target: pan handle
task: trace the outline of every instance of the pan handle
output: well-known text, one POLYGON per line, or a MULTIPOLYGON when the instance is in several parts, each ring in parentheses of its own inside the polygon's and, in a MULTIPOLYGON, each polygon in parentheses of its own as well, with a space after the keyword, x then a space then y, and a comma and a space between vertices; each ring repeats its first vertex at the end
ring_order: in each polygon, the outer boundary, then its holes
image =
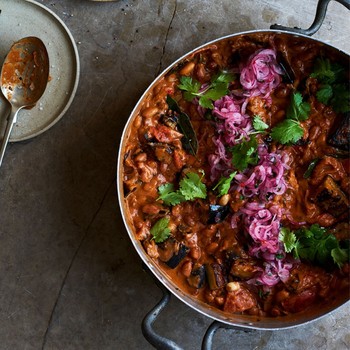
POLYGON ((216 332, 219 328, 227 329, 231 329, 239 331, 250 332, 252 332, 252 330, 239 327, 232 326, 218 321, 214 321, 208 328, 203 338, 201 350, 212 350, 213 346, 213 339, 216 332))
MULTIPOLYGON (((157 349, 166 350, 182 350, 182 348, 175 343, 175 342, 156 333, 153 328, 153 324, 161 312, 168 304, 170 300, 171 295, 167 288, 162 284, 155 278, 154 279, 155 283, 161 290, 163 294, 161 300, 147 313, 142 322, 141 329, 142 327, 142 332, 147 341, 157 349)), ((154 277, 147 266, 143 263, 143 269, 153 277, 154 277)))
MULTIPOLYGON (((310 27, 310 28, 306 29, 296 28, 298 27, 291 28, 276 24, 270 26, 271 29, 284 30, 300 34, 308 35, 311 36, 317 32, 321 26, 324 20, 326 13, 328 4, 331 0, 319 0, 317 6, 316 13, 314 21, 310 27)), ((344 6, 348 9, 350 10, 350 0, 335 0, 344 6)))

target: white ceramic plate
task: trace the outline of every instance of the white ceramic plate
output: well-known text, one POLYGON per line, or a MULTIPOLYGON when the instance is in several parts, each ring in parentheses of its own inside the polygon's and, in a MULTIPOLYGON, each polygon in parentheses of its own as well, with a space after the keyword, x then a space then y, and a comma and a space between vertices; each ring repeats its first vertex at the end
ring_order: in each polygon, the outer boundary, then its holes
MULTIPOLYGON (((13 127, 10 138, 10 142, 22 141, 38 135, 52 127, 65 113, 73 100, 78 85, 80 70, 78 51, 74 40, 69 30, 59 17, 46 7, 32 0, 0 0, 0 62, 1 66, 6 55, 13 43, 24 37, 35 36, 41 39, 47 47, 50 63, 50 80, 43 95, 35 107, 30 110, 21 110, 18 115, 17 122, 13 127)), ((9 112, 10 106, 0 92, 0 117, 3 121, 9 112)))

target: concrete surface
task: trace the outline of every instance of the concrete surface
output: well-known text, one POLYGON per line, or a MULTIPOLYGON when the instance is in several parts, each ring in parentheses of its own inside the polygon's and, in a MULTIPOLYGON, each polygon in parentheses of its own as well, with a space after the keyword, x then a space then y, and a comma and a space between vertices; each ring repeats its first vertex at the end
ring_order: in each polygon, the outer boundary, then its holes
MULTIPOLYGON (((72 349, 153 349, 141 334, 140 323, 147 311, 159 300, 161 293, 150 276, 143 272, 140 260, 129 241, 119 213, 115 187, 116 158, 122 129, 133 107, 144 90, 161 70, 183 54, 201 44, 227 34, 254 29, 267 29, 270 24, 277 23, 305 28, 312 23, 317 0, 226 0, 222 1, 202 0, 169 0, 94 2, 86 0, 38 0, 57 14, 70 29, 78 46, 81 62, 81 78, 76 96, 68 112, 52 129, 29 141, 9 145, 0 173, 0 349, 43 349, 47 350, 72 349)), ((342 350, 350 347, 349 308, 345 306, 330 315, 303 327, 282 331, 258 331, 249 333, 219 330, 214 338, 215 349, 333 349, 342 350)), ((189 308, 173 297, 170 304, 156 323, 155 328, 164 335, 170 337, 185 349, 199 349, 204 332, 212 321, 189 308)), ((331 0, 323 27, 315 36, 350 53, 350 42, 347 37, 350 30, 349 12, 341 5, 331 0)))

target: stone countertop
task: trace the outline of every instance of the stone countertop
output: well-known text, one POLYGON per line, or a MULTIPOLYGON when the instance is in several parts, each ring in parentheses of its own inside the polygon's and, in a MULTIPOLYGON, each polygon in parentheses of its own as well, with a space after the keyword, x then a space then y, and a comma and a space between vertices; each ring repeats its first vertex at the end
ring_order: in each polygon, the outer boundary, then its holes
MULTIPOLYGON (((143 337, 140 326, 142 318, 160 299, 161 293, 150 276, 143 271, 140 259, 133 248, 120 217, 115 187, 116 159, 122 130, 131 111, 142 93, 157 75, 172 62, 190 50, 215 38, 242 31, 267 28, 274 23, 307 28, 313 21, 317 0, 225 0, 221 1, 201 0, 170 0, 95 2, 84 0, 37 0, 59 16, 70 30, 78 47, 81 66, 80 82, 73 102, 63 118, 48 131, 30 140, 9 145, 0 172, 0 349, 46 349, 153 349, 143 337)), ((345 306, 321 319, 301 327, 288 330, 244 332, 220 329, 214 339, 215 349, 332 349, 342 350, 350 347, 349 320, 349 307, 345 306)), ((185 349, 200 349, 202 336, 213 321, 191 309, 173 297, 168 307, 160 316, 155 325, 156 330, 175 341, 185 349)), ((314 37, 350 53, 350 42, 347 37, 350 30, 349 12, 340 3, 330 2, 324 24, 314 37)))

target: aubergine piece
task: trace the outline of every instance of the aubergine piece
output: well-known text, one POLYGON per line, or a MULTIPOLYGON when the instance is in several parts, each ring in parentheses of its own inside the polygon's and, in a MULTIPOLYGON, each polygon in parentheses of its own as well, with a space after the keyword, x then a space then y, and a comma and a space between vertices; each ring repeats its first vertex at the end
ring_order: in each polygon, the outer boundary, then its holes
POLYGON ((218 205, 210 205, 209 209, 209 213, 208 224, 216 224, 221 222, 226 218, 230 211, 230 209, 229 205, 224 206, 218 205))
POLYGON ((226 270, 226 271, 230 271, 231 268, 235 261, 239 259, 246 259, 249 257, 248 255, 241 245, 237 243, 238 244, 234 245, 225 251, 223 259, 226 270))
POLYGON ((169 267, 173 269, 178 266, 181 261, 185 258, 189 251, 189 248, 184 245, 181 242, 178 252, 173 255, 166 263, 169 267))
POLYGON ((173 158, 174 148, 173 146, 168 144, 156 142, 149 142, 148 145, 153 151, 155 156, 157 160, 163 163, 170 164, 173 162, 173 158))
POLYGON ((206 277, 206 273, 204 265, 195 264, 191 272, 191 274, 187 279, 188 284, 192 287, 199 289, 203 287, 205 282, 206 277))
POLYGON ((158 245, 158 247, 159 259, 165 263, 171 268, 173 269, 177 267, 181 261, 185 258, 189 251, 189 248, 184 245, 183 243, 179 242, 178 242, 175 238, 171 237, 164 242, 158 245))
POLYGON ((348 112, 344 115, 342 115, 342 117, 337 127, 330 135, 328 139, 328 144, 336 148, 346 151, 350 151, 350 112, 348 112))
POLYGON ((253 278, 253 276, 261 269, 257 266, 257 262, 253 259, 249 259, 251 258, 245 259, 240 258, 235 260, 231 267, 230 271, 230 275, 237 279, 243 280, 247 280, 253 278))
POLYGON ((210 263, 206 264, 205 263, 205 268, 207 280, 209 285, 210 290, 215 290, 220 288, 224 286, 227 282, 224 266, 218 263, 210 263))
POLYGON ((341 189, 331 176, 327 176, 324 181, 319 188, 316 195, 316 200, 319 207, 325 211, 329 213, 335 217, 339 217, 348 211, 350 207, 349 204, 349 200, 341 189))
POLYGON ((236 259, 240 258, 240 256, 237 251, 238 250, 230 250, 232 249, 225 251, 224 258, 225 265, 228 269, 229 270, 236 259))
POLYGON ((163 124, 171 128, 176 130, 177 129, 178 121, 178 117, 176 112, 169 109, 166 113, 167 114, 162 114, 159 121, 163 124))

